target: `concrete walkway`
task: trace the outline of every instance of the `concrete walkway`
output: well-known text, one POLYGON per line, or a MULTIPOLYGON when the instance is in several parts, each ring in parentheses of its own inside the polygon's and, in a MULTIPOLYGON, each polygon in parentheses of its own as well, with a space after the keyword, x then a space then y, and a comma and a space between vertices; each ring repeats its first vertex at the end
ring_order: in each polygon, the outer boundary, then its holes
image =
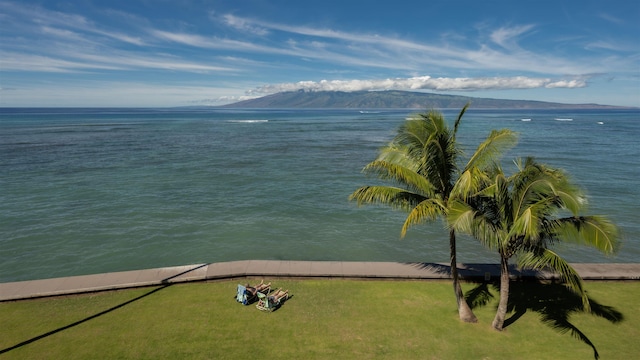
MULTIPOLYGON (((200 264, 161 268, 47 279, 5 283, 0 283, 0 301, 7 301, 52 296, 111 290, 147 286, 153 286, 195 281, 208 281, 252 277, 264 278, 268 281, 272 278, 343 278, 366 279, 413 279, 417 280, 446 279, 450 278, 450 267, 443 263, 352 262, 314 261, 282 261, 248 260, 206 264, 200 264)), ((634 264, 571 264, 585 280, 640 280, 640 263, 634 264)), ((500 273, 498 264, 459 264, 458 269, 462 278, 468 280, 479 280, 496 279, 500 273)), ((533 277, 547 279, 554 278, 554 274, 546 272, 526 271, 521 272, 512 267, 512 278, 524 278, 533 277)))

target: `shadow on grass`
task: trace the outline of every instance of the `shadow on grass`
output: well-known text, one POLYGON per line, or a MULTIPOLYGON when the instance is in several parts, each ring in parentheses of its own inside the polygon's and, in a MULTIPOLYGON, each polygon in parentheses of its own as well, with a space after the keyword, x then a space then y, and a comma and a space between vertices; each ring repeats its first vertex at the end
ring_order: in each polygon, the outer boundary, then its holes
POLYGON ((271 312, 273 312, 277 311, 287 302, 294 297, 294 295, 290 295, 286 297, 288 298, 283 298, 271 312))
MULTIPOLYGON (((599 359, 599 354, 595 346, 583 332, 570 322, 571 315, 577 313, 586 313, 583 308, 582 299, 563 285, 557 283, 532 280, 516 281, 511 280, 510 287, 508 309, 508 313, 512 314, 504 323, 505 328, 513 324, 527 312, 534 312, 540 315, 541 321, 555 330, 563 334, 568 332, 574 337, 585 343, 593 349, 595 359, 599 359)), ((489 288, 493 288, 493 292, 499 293, 499 283, 485 283, 479 284, 464 295, 472 308, 485 306, 495 298, 489 288)), ((589 314, 603 318, 612 323, 620 323, 624 318, 623 314, 610 306, 603 305, 594 300, 589 298, 591 309, 589 314)))
POLYGON ((151 295, 171 285, 172 284, 167 284, 154 289, 142 295, 115 306, 103 311, 67 325, 59 328, 34 337, 4 349, 0 349, 0 354, 13 350, 32 343, 65 330, 69 329, 94 319, 130 304, 141 299, 151 295))
POLYGON ((161 280, 162 285, 146 293, 127 301, 95 314, 80 320, 34 337, 4 349, 0 349, 0 355, 10 351, 32 343, 42 339, 60 332, 74 327, 114 311, 139 300, 156 293, 172 285, 170 280, 208 265, 210 264, 204 264, 167 278, 161 280))
MULTIPOLYGON (((500 264, 475 263, 459 264, 457 269, 460 279, 467 281, 482 281, 483 279, 500 278, 500 264)), ((427 271, 435 275, 439 278, 450 278, 451 274, 451 268, 449 264, 435 263, 404 263, 422 270, 427 271)), ((520 269, 512 263, 509 267, 510 276, 518 279, 533 278, 547 278, 551 275, 542 271, 530 269, 520 269)))

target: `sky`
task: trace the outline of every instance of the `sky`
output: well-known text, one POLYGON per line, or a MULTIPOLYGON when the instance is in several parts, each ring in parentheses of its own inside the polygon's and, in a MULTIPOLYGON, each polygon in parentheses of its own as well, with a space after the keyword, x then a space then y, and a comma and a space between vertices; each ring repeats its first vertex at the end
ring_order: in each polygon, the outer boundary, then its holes
POLYGON ((269 0, 148 0, 74 1, 70 0, 10 1, 0 0, 0 107, 156 107, 221 105, 284 91, 352 91, 403 90, 480 97, 614 105, 640 107, 640 1, 629 0, 503 1, 454 0, 378 1, 346 0, 299 1, 269 0))

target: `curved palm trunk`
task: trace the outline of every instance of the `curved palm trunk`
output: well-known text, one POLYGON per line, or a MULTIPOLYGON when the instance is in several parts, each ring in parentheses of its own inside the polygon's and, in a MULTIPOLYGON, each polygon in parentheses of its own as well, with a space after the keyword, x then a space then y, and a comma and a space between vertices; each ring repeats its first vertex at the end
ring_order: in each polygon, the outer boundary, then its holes
POLYGON ((510 281, 509 277, 508 258, 500 250, 501 260, 500 290, 499 303, 495 317, 492 323, 492 327, 498 331, 502 331, 506 315, 508 302, 510 281))
POLYGON ((450 265, 453 282, 454 292, 456 297, 459 316, 462 321, 469 323, 476 323, 477 319, 464 298, 459 279, 457 268, 456 243, 455 231, 453 229, 449 231, 450 249, 450 265))

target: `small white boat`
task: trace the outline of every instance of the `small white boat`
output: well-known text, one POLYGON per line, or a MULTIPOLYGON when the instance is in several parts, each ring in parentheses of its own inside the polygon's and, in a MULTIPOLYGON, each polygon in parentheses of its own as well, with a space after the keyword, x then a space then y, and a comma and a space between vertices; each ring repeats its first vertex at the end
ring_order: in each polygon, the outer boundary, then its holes
POLYGON ((555 118, 556 121, 573 121, 573 119, 571 118, 555 118))
POLYGON ((521 121, 526 122, 532 121, 531 120, 531 118, 522 118, 521 121))
POLYGON ((601 125, 605 123, 601 121, 599 121, 598 120, 597 124, 601 125))

